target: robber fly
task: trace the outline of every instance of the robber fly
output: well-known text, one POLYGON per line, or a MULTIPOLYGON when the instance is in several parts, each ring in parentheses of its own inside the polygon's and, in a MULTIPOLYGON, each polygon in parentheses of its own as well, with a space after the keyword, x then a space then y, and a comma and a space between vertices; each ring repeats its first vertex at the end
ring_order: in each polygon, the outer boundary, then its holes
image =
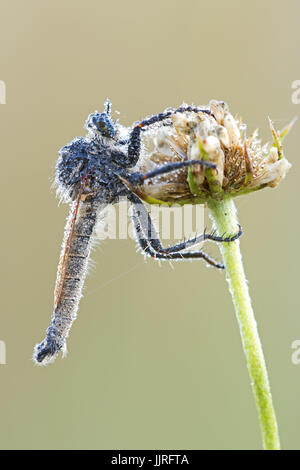
POLYGON ((134 124, 124 139, 124 127, 111 117, 111 104, 108 99, 105 104, 105 110, 101 113, 95 112, 89 115, 84 127, 88 132, 85 137, 77 137, 60 150, 56 168, 55 182, 60 194, 71 206, 66 225, 56 280, 53 315, 44 340, 34 348, 34 361, 45 364, 55 358, 59 351, 66 354, 66 341, 72 324, 76 316, 86 274, 95 227, 101 211, 106 205, 118 202, 120 197, 127 197, 132 205, 132 218, 139 246, 145 254, 156 259, 201 259, 218 268, 223 269, 223 265, 214 260, 202 251, 185 251, 190 247, 207 239, 219 242, 230 242, 241 236, 241 231, 231 237, 220 237, 206 232, 191 239, 166 248, 163 247, 153 225, 150 215, 142 202, 140 189, 146 180, 192 165, 201 165, 206 168, 215 168, 215 164, 207 161, 186 159, 164 164, 145 174, 134 170, 140 156, 142 131, 158 123, 166 123, 176 113, 200 113, 211 114, 211 110, 185 105, 175 109, 170 109, 134 124))

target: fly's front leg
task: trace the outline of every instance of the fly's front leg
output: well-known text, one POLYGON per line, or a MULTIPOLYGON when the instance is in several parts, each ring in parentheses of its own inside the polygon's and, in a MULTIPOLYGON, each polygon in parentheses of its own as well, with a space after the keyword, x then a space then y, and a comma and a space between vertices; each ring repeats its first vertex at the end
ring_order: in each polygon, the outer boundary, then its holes
POLYGON ((141 144, 141 132, 146 128, 154 124, 164 121, 169 118, 173 115, 177 113, 189 112, 193 112, 197 113, 202 112, 212 115, 211 111, 208 109, 203 109, 199 107, 191 106, 187 105, 183 105, 176 109, 170 109, 156 115, 150 117, 143 120, 133 127, 129 139, 128 152, 128 156, 131 161, 131 166, 134 166, 137 162, 140 154, 141 144))

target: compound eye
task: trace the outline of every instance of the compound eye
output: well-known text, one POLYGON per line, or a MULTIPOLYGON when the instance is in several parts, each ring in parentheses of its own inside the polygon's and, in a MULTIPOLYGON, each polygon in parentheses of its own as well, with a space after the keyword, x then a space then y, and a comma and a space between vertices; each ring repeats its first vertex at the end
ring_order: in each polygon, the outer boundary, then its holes
POLYGON ((113 123, 109 117, 107 113, 92 113, 88 118, 86 123, 86 127, 88 128, 92 128, 99 132, 102 135, 109 138, 114 138, 116 132, 113 123))

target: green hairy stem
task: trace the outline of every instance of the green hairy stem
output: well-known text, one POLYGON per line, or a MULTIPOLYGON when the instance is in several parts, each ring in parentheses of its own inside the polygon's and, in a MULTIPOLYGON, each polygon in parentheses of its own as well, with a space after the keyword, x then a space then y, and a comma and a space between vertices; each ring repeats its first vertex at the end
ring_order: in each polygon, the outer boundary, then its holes
MULTIPOLYGON (((230 243, 220 243, 220 250, 225 264, 229 288, 234 304, 236 316, 240 330, 243 347, 246 358, 251 383, 256 403, 261 429, 264 449, 273 450, 279 450, 280 446, 277 422, 273 405, 267 371, 262 348, 252 307, 247 282, 244 271, 240 249, 240 242, 237 240, 230 243)), ((236 233, 238 227, 238 223, 235 205, 231 198, 225 198, 221 203, 211 199, 208 204, 213 221, 220 235, 224 233, 231 234, 236 233)))

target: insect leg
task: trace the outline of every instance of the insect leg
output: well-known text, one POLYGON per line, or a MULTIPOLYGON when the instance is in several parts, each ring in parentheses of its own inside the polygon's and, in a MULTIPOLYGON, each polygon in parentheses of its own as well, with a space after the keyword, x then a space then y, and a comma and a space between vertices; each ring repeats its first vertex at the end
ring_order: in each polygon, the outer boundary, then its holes
POLYGON ((172 260, 195 259, 203 259, 213 266, 220 269, 224 269, 224 265, 216 261, 204 252, 203 251, 183 252, 181 251, 205 239, 209 239, 208 236, 210 234, 206 234, 204 239, 203 235, 171 247, 165 248, 162 245, 151 219, 150 215, 138 197, 132 194, 131 198, 133 214, 132 217, 139 245, 143 252, 149 256, 156 259, 172 260))
POLYGON ((198 160, 186 160, 178 162, 173 162, 167 163, 147 173, 143 174, 138 172, 130 174, 129 178, 131 183, 135 185, 143 185, 144 181, 158 176, 163 174, 168 173, 175 171, 184 167, 195 165, 201 165, 207 168, 216 168, 216 164, 206 161, 200 159, 198 160))
POLYGON ((192 106, 183 105, 176 109, 171 109, 153 116, 149 118, 144 119, 138 124, 134 126, 131 132, 129 139, 128 152, 128 156, 131 161, 131 165, 134 166, 137 162, 140 154, 141 142, 141 134, 142 130, 156 123, 161 122, 169 118, 173 115, 177 113, 190 112, 203 112, 208 114, 212 114, 210 110, 192 106))

